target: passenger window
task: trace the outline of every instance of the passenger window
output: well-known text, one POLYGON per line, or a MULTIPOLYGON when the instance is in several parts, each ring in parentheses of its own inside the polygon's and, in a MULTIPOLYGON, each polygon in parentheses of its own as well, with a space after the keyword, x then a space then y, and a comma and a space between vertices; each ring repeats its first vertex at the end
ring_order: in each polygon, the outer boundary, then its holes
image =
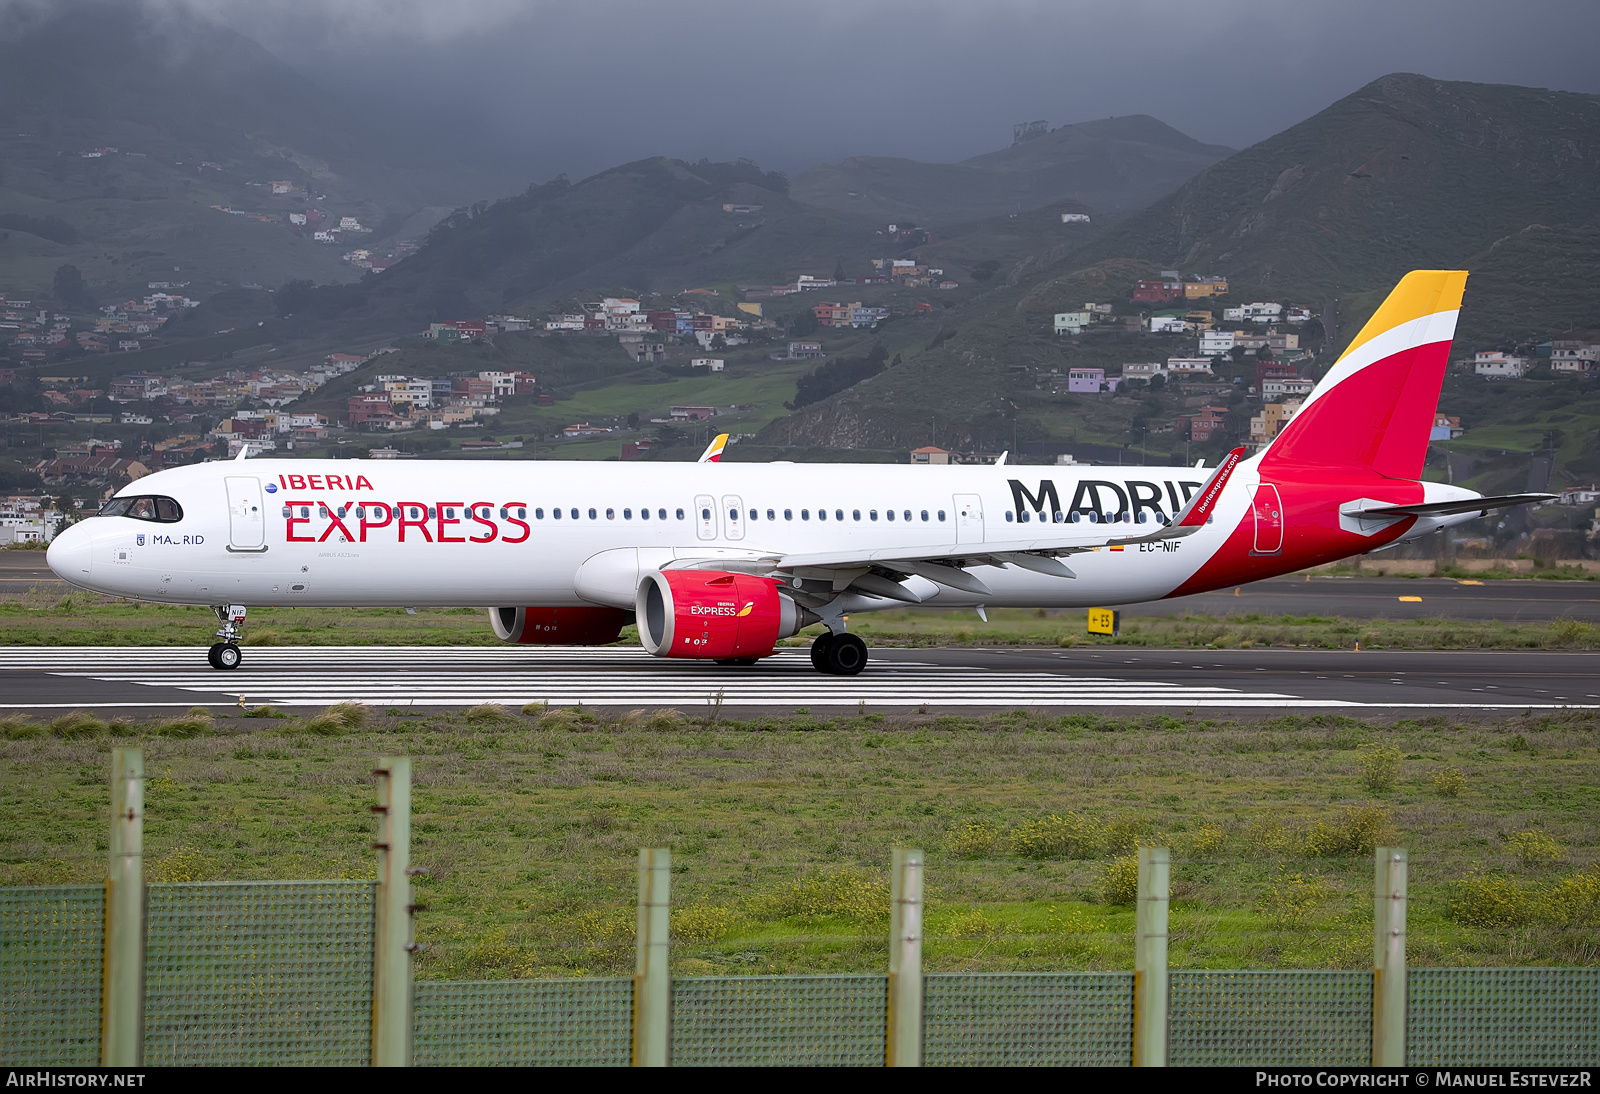
POLYGON ((526 517, 526 507, 519 507, 517 511, 518 519, 526 517))
POLYGON ((938 521, 942 522, 946 520, 946 513, 943 509, 936 512, 938 521))
MULTIPOLYGON (((640 513, 640 518, 643 520, 650 520, 650 510, 647 508, 641 508, 640 513)), ((625 509, 625 516, 627 511, 625 509)))
POLYGON ((552 517, 557 520, 562 519, 562 510, 558 508, 552 508, 552 517))
POLYGON ((1011 511, 1005 511, 1004 518, 1006 522, 1012 522, 1013 518, 1013 515, 1011 511))
POLYGON ((437 508, 433 506, 429 506, 427 509, 427 515, 431 520, 437 516, 437 508))
MULTIPOLYGON (((912 520, 912 511, 906 510, 904 513, 904 520, 908 522, 912 520)), ((924 513, 924 519, 926 519, 926 515, 924 513)))
POLYGON ((681 507, 675 510, 676 519, 682 521, 685 517, 684 511, 681 507))
POLYGON ((729 509, 729 521, 735 523, 739 520, 739 515, 737 509, 729 509))
MULTIPOLYGON (((615 511, 611 508, 606 508, 606 520, 615 520, 615 511)), ((592 510, 591 512, 591 518, 593 515, 592 510)))
POLYGON ((869 513, 869 517, 871 521, 878 521, 878 510, 871 510, 869 513))
POLYGON ((700 516, 702 520, 709 521, 711 516, 710 509, 702 509, 700 516))
MULTIPOLYGON (((658 519, 663 520, 667 519, 667 510, 663 508, 658 510, 658 519)), ((678 515, 680 520, 682 517, 681 510, 678 515)))
POLYGON ((784 518, 787 522, 793 519, 793 518, 791 509, 784 509, 784 518))
POLYGON ((752 508, 749 512, 749 518, 753 521, 758 519, 758 510, 752 508))
POLYGON ((309 517, 309 506, 301 506, 301 517, 304 519, 309 517))
MULTIPOLYGON (((540 520, 544 519, 544 510, 540 507, 534 510, 535 519, 540 520)), ((502 507, 501 513, 503 518, 505 512, 502 507)))
POLYGON ((579 510, 576 508, 570 508, 569 513, 570 519, 576 520, 579 519, 579 510))
POLYGON ((291 507, 287 506, 282 506, 282 515, 284 518, 288 518, 292 515, 291 512, 291 507))
POLYGON ((858 509, 852 511, 853 520, 857 521, 861 521, 861 511, 858 509))
POLYGON ((922 522, 927 522, 929 519, 929 511, 924 510, 920 513, 922 522))
POLYGON ((895 511, 891 510, 887 510, 885 515, 887 520, 891 522, 895 520, 895 511))
POLYGON ((802 508, 801 513, 801 519, 804 521, 808 521, 810 518, 808 510, 802 508))
POLYGON ((632 510, 629 508, 624 508, 623 513, 623 518, 626 520, 632 520, 632 510))
MULTIPOLYGON (((499 508, 499 516, 501 520, 506 519, 507 515, 507 508, 503 506, 499 508)), ((536 514, 540 511, 536 510, 536 514)))
MULTIPOLYGON (((835 519, 839 521, 843 521, 844 517, 842 510, 835 510, 835 519)), ((859 520, 859 511, 857 511, 856 516, 859 520)))
POLYGON ((827 521, 827 514, 825 509, 819 509, 818 514, 818 521, 827 521))
POLYGON ((595 508, 590 508, 588 511, 588 517, 591 521, 597 519, 597 512, 595 508))
POLYGON ((776 518, 774 509, 768 509, 767 511, 766 518, 770 521, 774 521, 776 518))

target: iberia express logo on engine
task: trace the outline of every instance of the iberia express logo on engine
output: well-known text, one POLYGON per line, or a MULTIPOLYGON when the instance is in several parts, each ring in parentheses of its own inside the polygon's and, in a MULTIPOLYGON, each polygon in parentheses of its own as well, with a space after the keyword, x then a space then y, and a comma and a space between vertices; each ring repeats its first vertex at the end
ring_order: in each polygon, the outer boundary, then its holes
POLYGON ((713 605, 691 605, 690 615, 742 618, 750 614, 753 609, 753 602, 749 602, 742 608, 736 609, 733 602, 725 602, 713 605))

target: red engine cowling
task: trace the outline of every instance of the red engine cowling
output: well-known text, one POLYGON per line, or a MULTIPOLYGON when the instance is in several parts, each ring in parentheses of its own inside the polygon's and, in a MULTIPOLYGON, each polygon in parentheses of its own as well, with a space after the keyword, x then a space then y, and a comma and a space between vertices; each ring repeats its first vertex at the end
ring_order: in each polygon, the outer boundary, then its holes
POLYGON ((794 634, 818 618, 781 591, 779 583, 768 578, 717 571, 673 570, 648 573, 641 581, 635 601, 641 644, 655 656, 714 659, 762 658, 773 653, 776 641, 794 634))
POLYGON ((489 608, 490 621, 497 638, 509 643, 549 645, 603 645, 617 640, 624 625, 631 621, 631 615, 623 609, 605 607, 570 606, 562 607, 489 608))

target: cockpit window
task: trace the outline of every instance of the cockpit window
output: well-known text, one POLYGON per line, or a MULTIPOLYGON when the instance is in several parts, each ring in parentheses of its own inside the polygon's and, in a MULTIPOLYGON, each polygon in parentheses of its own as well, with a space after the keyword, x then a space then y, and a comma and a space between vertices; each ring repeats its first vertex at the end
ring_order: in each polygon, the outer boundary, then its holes
POLYGON ((162 496, 116 497, 103 506, 98 515, 104 517, 120 516, 160 523, 177 523, 183 519, 183 511, 175 499, 162 496))

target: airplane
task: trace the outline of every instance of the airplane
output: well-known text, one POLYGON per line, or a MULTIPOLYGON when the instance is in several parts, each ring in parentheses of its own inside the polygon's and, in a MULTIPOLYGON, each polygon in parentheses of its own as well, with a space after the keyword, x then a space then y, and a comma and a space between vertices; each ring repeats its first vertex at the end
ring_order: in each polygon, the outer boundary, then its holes
POLYGON ((509 644, 611 644, 631 621, 645 650, 656 656, 751 665, 809 625, 826 625, 811 645, 812 664, 824 674, 857 675, 869 661, 866 643, 846 628, 848 615, 900 607, 1102 607, 1178 597, 1295 571, 1405 542, 1500 508, 1550 499, 1548 493, 1487 497, 1457 486, 1419 480, 1467 275, 1461 271, 1415 271, 1406 275, 1277 436, 1254 456, 1235 448, 1216 468, 988 465, 943 467, 722 462, 722 437, 694 464, 247 459, 161 470, 124 486, 94 517, 64 529, 47 551, 50 568, 71 585, 150 602, 211 606, 221 624, 207 658, 217 669, 237 669, 249 606, 469 606, 486 608, 494 635, 509 644))

